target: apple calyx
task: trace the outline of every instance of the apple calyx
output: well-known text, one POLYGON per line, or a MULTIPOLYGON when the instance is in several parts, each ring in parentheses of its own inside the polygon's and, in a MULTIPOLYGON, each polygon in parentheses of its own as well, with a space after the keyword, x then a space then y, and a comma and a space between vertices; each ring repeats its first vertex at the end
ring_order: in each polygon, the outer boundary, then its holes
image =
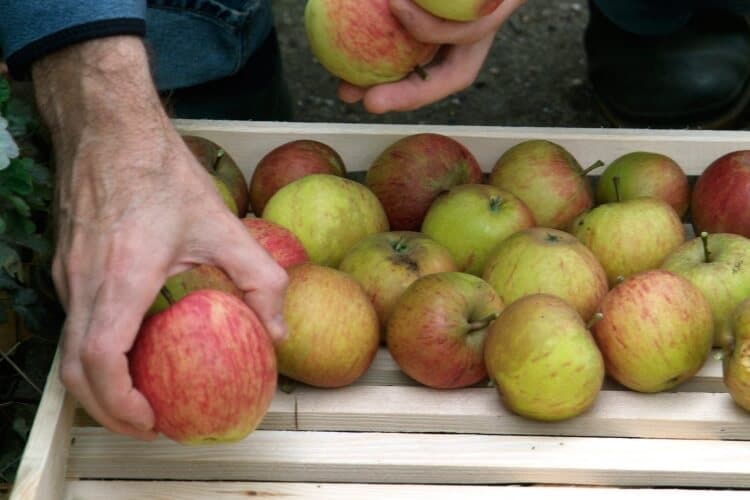
POLYGON ((588 330, 592 329, 595 324, 604 319, 604 314, 600 312, 596 312, 588 322, 586 326, 588 330))
POLYGON ((708 246, 708 238, 709 234, 704 230, 700 235, 702 243, 704 256, 704 262, 707 263, 711 262, 711 253, 708 246))
POLYGON ((160 296, 161 294, 170 306, 175 304, 176 300, 167 287, 162 287, 160 291, 160 296))
POLYGON ((552 243, 556 243, 556 242, 560 241, 560 239, 557 235, 549 233, 548 232, 545 236, 545 241, 552 243))
POLYGON ((588 167, 582 170, 580 174, 582 177, 587 175, 594 170, 601 167, 605 165, 605 163, 601 160, 597 160, 597 161, 588 167))
POLYGON ((468 333, 472 333, 478 331, 483 330, 488 327, 490 323, 491 323, 499 317, 499 312, 495 312, 479 320, 470 322, 469 325, 469 329, 468 333))
POLYGON ((408 246, 406 242, 403 238, 399 238, 399 239, 391 244, 391 249, 398 254, 402 254, 406 252, 408 250, 408 246))
POLYGON ((428 78, 428 74, 424 67, 420 65, 416 65, 414 68, 414 72, 419 76, 421 80, 426 81, 428 78))
POLYGON ((505 204, 505 200, 499 196, 494 196, 490 198, 489 207, 492 212, 498 212, 503 205, 505 204))

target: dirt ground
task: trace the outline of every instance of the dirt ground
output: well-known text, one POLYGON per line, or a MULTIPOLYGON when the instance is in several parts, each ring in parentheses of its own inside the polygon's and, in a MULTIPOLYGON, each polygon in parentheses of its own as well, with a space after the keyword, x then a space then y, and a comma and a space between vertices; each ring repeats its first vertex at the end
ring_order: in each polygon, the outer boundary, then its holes
POLYGON ((335 122, 447 124, 515 126, 603 127, 610 126, 595 104, 586 76, 585 56, 582 44, 583 33, 588 17, 588 7, 586 1, 533 0, 517 11, 499 32, 492 51, 475 83, 467 90, 415 112, 397 113, 375 116, 368 113, 359 105, 351 106, 341 103, 335 96, 336 80, 315 61, 309 50, 304 31, 303 18, 304 2, 300 0, 273 0, 288 82, 297 106, 295 120, 310 122, 330 121, 335 122))

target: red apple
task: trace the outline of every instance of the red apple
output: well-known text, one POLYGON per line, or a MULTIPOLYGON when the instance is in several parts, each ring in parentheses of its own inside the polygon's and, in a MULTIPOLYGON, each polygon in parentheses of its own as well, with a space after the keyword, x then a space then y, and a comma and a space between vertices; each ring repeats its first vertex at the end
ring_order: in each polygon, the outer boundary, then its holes
POLYGON ((397 364, 408 376, 429 387, 448 389, 470 386, 484 379, 487 374, 483 359, 484 340, 489 327, 503 309, 503 303, 491 287, 480 278, 466 273, 454 272, 442 272, 421 277, 409 286, 397 302, 387 326, 386 340, 388 348, 397 364))
POLYGON ((233 442, 244 438, 255 429, 265 415, 275 392, 277 377, 274 349, 269 336, 254 312, 240 299, 216 290, 202 290, 190 294, 164 311, 148 318, 143 322, 129 357, 130 371, 135 388, 145 395, 156 415, 156 430, 171 439, 184 444, 203 444, 233 442))
POLYGON ((704 364, 710 352, 713 341, 713 317, 709 303, 701 291, 688 280, 671 272, 659 269, 636 274, 617 285, 604 297, 599 310, 603 318, 593 324, 593 334, 604 357, 607 373, 626 387, 641 392, 658 392, 668 390, 691 378, 704 364))
POLYGON ((253 213, 259 216, 263 213, 266 204, 273 194, 287 184, 303 176, 315 173, 329 174, 345 177, 347 172, 345 165, 339 154, 331 147, 326 144, 312 140, 296 140, 281 145, 266 154, 257 164, 252 174, 249 187, 250 207, 253 213))
POLYGON ((242 219, 242 222, 254 238, 274 259, 283 269, 288 269, 294 266, 309 260, 306 250, 299 239, 295 236, 293 232, 280 225, 261 218, 249 216, 242 219))
POLYGON ((424 133, 405 137, 397 141, 382 152, 367 171, 365 183, 375 194, 381 202, 386 213, 392 230, 419 230, 426 213, 433 201, 442 193, 459 184, 482 183, 482 171, 473 154, 456 140, 440 134, 424 133))
POLYGON ((280 373, 293 379, 313 386, 327 388, 343 387, 352 383, 370 367, 380 345, 377 314, 368 296, 356 280, 342 271, 310 263, 305 263, 289 269, 289 281, 284 303, 284 317, 289 333, 286 339, 276 345, 280 373))
POLYGON ((691 201, 691 211, 692 223, 697 235, 704 231, 710 233, 732 233, 750 237, 750 150, 739 150, 727 154, 712 162, 709 166, 699 177, 693 190, 691 201))

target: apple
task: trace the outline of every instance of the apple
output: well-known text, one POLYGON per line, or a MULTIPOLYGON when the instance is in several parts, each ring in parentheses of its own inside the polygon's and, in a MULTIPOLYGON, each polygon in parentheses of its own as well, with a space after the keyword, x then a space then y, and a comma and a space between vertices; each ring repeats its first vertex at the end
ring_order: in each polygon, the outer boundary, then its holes
POLYGON ((704 364, 712 348, 714 323, 710 305, 700 290, 685 278, 664 269, 655 269, 633 275, 617 285, 604 297, 599 310, 602 318, 593 324, 592 330, 597 343, 604 357, 607 373, 623 385, 635 391, 652 393, 669 390, 692 377, 704 364))
POLYGON ((545 421, 557 421, 572 418, 581 414, 593 404, 601 389, 605 375, 603 359, 586 325, 578 313, 566 302, 558 297, 547 294, 533 294, 524 297, 507 306, 490 328, 485 342, 484 359, 490 379, 494 382, 504 405, 515 413, 527 418, 545 421))
POLYGON ((374 234, 364 239, 347 252, 338 268, 355 278, 365 290, 372 302, 378 316, 383 337, 388 320, 397 301, 408 286, 422 276, 438 272, 457 271, 457 266, 450 252, 441 245, 422 233, 407 231, 395 231, 374 234))
POLYGON ((236 207, 234 211, 240 218, 248 212, 249 196, 246 178, 233 158, 215 142, 209 139, 199 136, 183 135, 182 137, 185 143, 198 160, 210 174, 220 180, 225 184, 236 207))
POLYGON ((614 202, 618 200, 628 200, 641 197, 652 197, 660 199, 670 204, 681 218, 687 211, 690 197, 688 179, 680 165, 666 155, 650 152, 638 152, 627 153, 613 161, 603 172, 597 184, 596 193, 596 201, 600 204, 614 202), (615 191, 613 177, 619 177, 619 194, 615 191))
POLYGON ((480 276, 490 253, 503 240, 515 232, 535 225, 534 216, 525 204, 512 194, 499 188, 483 184, 465 184, 454 187, 437 198, 428 209, 421 227, 421 231, 448 249, 454 257, 460 271, 480 276))
POLYGON ((346 253, 362 239, 372 234, 388 231, 388 220, 380 202, 366 186, 352 180, 328 174, 312 174, 296 180, 282 188, 273 195, 266 206, 262 215, 264 219, 274 222, 290 230, 300 239, 312 262, 337 268, 346 253))
POLYGON ((128 356, 134 387, 146 397, 156 416, 156 430, 173 440, 186 445, 236 442, 244 438, 254 430, 263 418, 275 393, 277 377, 275 353, 270 337, 253 311, 240 298, 215 290, 201 290, 188 295, 160 313, 145 319, 128 356))
POLYGON ((206 289, 217 290, 234 296, 240 299, 244 299, 244 293, 221 268, 208 264, 199 264, 168 278, 146 314, 152 315, 167 309, 171 302, 177 302, 193 292, 206 289))
POLYGON ((723 233, 709 235, 704 232, 699 237, 685 243, 673 251, 660 267, 685 277, 700 289, 710 304, 714 319, 714 346, 726 346, 729 340, 721 334, 725 331, 725 324, 736 307, 750 296, 750 239, 735 234, 723 233))
POLYGON ((325 388, 343 387, 352 383, 370 367, 380 345, 377 314, 368 296, 356 280, 342 271, 311 263, 305 263, 289 269, 289 282, 285 297, 283 313, 289 334, 286 339, 276 345, 279 370, 281 374, 309 385, 325 388))
POLYGON ((724 383, 729 393, 735 402, 745 410, 750 411, 750 299, 746 299, 735 308, 725 324, 726 333, 729 341, 723 350, 722 366, 724 383))
POLYGON ((421 384, 434 388, 447 389, 471 386, 484 379, 487 375, 483 359, 483 347, 487 330, 503 309, 503 303, 491 287, 480 278, 466 273, 456 272, 442 272, 423 276, 412 283, 397 302, 387 325, 386 342, 390 353, 402 371, 421 384))
POLYGON ((288 269, 294 266, 309 260, 307 253, 302 243, 293 232, 276 223, 257 217, 249 216, 240 220, 254 238, 274 259, 283 269, 288 269))
POLYGON ((673 208, 666 202, 653 198, 640 198, 631 200, 602 204, 579 216, 572 224, 570 232, 592 251, 606 271, 610 286, 614 286, 619 279, 628 277, 636 273, 660 267, 668 255, 685 241, 685 230, 680 218, 673 208))
POLYGON ((523 201, 531 209, 538 226, 565 230, 573 219, 594 205, 593 189, 587 173, 603 164, 599 161, 584 171, 576 160, 564 147, 550 141, 534 139, 522 142, 508 149, 497 161, 490 174, 488 183, 511 192, 523 201))
POLYGON ((425 10, 434 15, 448 20, 459 21, 472 21, 491 13, 498 7, 502 0, 454 0, 450 1, 440 0, 414 0, 414 2, 425 10))
POLYGON ((308 0, 305 10, 305 25, 308 41, 313 54, 330 73, 357 86, 364 87, 400 80, 420 66, 429 62, 437 51, 437 45, 419 42, 408 33, 391 12, 389 0, 308 0))
POLYGON ((486 263, 482 277, 489 283, 508 306, 524 296, 541 293, 551 294, 565 300, 585 320, 590 319, 596 311, 600 302, 609 290, 606 272, 591 251, 572 235, 555 229, 538 227, 522 230, 512 235, 499 244, 486 263))
POLYGON ((419 231, 426 213, 433 201, 442 193, 457 185, 482 182, 482 171, 473 154, 460 143, 452 138, 440 134, 422 133, 406 136, 393 143, 378 156, 366 173, 365 183, 375 194, 381 202, 386 212, 392 230, 404 230, 419 231))
POLYGON ((694 187, 691 199, 691 214, 692 222, 696 235, 704 231, 711 233, 732 233, 750 237, 750 150, 737 150, 729 153, 715 160, 708 167, 699 177, 694 187))
POLYGON ((212 177, 215 186, 225 205, 232 213, 237 214, 238 210, 237 205, 229 189, 224 182, 220 179, 216 177, 212 177))
POLYGON ((344 162, 336 150, 326 144, 312 140, 295 140, 281 145, 268 152, 257 164, 252 174, 249 187, 250 207, 254 214, 260 216, 268 200, 279 189, 292 181, 309 174, 318 173, 330 174, 345 177, 347 172, 344 162))

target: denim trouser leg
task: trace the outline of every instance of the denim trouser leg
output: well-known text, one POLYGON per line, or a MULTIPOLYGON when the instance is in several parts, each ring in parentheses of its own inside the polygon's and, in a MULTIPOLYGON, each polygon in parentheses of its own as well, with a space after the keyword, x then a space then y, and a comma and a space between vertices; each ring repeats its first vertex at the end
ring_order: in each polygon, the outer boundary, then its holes
POLYGON ((602 12, 616 24, 625 30, 642 35, 657 35, 668 34, 675 31, 685 25, 695 10, 708 8, 715 9, 723 9, 740 14, 750 14, 750 0, 593 0, 602 12))

